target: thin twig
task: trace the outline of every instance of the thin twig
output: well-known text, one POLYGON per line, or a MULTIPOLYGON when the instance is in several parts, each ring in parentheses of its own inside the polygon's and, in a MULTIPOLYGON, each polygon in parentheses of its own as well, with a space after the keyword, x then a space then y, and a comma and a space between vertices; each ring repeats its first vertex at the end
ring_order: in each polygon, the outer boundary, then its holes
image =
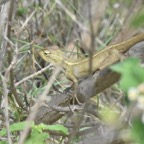
POLYGON ((26 20, 22 26, 17 33, 17 37, 20 33, 25 27, 34 15, 35 15, 36 11, 35 9, 31 14, 26 20))
POLYGON ((5 105, 5 114, 4 112, 5 118, 6 128, 7 132, 7 136, 9 144, 12 144, 11 136, 10 131, 9 117, 8 108, 8 91, 6 81, 6 77, 4 77, 4 76, 0 74, 1 76, 3 88, 3 94, 5 101, 4 99, 5 105))
POLYGON ((90 28, 90 32, 91 36, 90 41, 90 46, 89 50, 90 48, 89 55, 89 74, 92 75, 92 71, 93 61, 93 57, 92 59, 93 56, 95 43, 94 42, 95 38, 95 34, 93 24, 92 16, 92 12, 90 11, 92 11, 91 7, 92 3, 91 1, 87 1, 87 4, 89 8, 88 9, 89 20, 90 28))
POLYGON ((60 0, 55 0, 58 5, 65 11, 68 16, 70 16, 70 17, 79 27, 80 28, 85 31, 87 31, 87 28, 81 23, 77 20, 76 16, 69 11, 61 2, 60 0))
POLYGON ((50 106, 50 108, 56 111, 61 112, 67 112, 79 110, 82 110, 82 107, 77 105, 72 105, 64 107, 60 106, 50 106))
MULTIPOLYGON (((13 74, 12 70, 14 66, 15 66, 17 61, 18 50, 17 43, 15 46, 15 52, 14 50, 15 54, 12 59, 9 65, 9 66, 5 72, 5 76, 7 79, 10 73, 10 77, 11 81, 10 79, 11 83, 15 82, 12 80, 14 79, 12 75, 13 75, 13 74)), ((17 94, 18 93, 15 93, 14 96, 19 106, 23 108, 24 106, 22 102, 19 98, 17 94)), ((8 41, 9 44, 13 47, 14 47, 14 45, 9 39, 9 37, 8 39, 5 35, 4 37, 6 41, 8 41)), ((13 90, 13 92, 16 92, 16 90, 14 85, 12 83, 11 85, 11 90, 13 90)))
POLYGON ((9 3, 6 4, 2 6, 1 5, 0 16, 0 35, 1 33, 0 38, 1 42, 0 51, 0 72, 2 69, 3 65, 3 61, 6 54, 7 44, 5 40, 4 41, 3 36, 5 32, 7 29, 6 30, 6 25, 5 25, 7 21, 9 7, 9 3))
POLYGON ((19 85, 28 80, 35 77, 40 74, 47 70, 47 69, 51 67, 51 65, 49 65, 44 68, 33 74, 26 77, 19 81, 20 82, 15 83, 15 87, 19 86, 19 85))
POLYGON ((18 48, 19 47, 15 46, 15 55, 14 55, 12 60, 7 69, 5 73, 5 77, 8 77, 8 75, 10 72, 10 71, 16 64, 18 52, 18 48))
POLYGON ((4 34, 4 38, 11 46, 15 47, 14 43, 5 35, 4 34))
POLYGON ((35 110, 34 108, 33 112, 31 112, 27 119, 27 121, 29 121, 26 126, 22 133, 22 134, 19 140, 18 144, 23 144, 29 132, 30 128, 30 121, 33 121, 34 120, 39 109, 42 102, 46 100, 49 101, 50 101, 50 98, 47 98, 47 94, 48 94, 51 88, 53 83, 54 83, 55 79, 61 70, 59 67, 57 67, 54 72, 49 81, 44 91, 39 97, 36 104, 35 105, 35 110))
MULTIPOLYGON (((10 44, 11 43, 7 42, 7 56, 8 54, 7 58, 9 66, 9 68, 7 70, 6 75, 10 74, 10 89, 16 100, 18 104, 21 108, 24 108, 24 106, 22 102, 19 98, 17 92, 17 91, 14 85, 14 79, 15 81, 14 77, 13 68, 14 64, 13 62, 12 47, 11 49, 10 44)), ((8 21, 6 29, 5 37, 7 37, 10 41, 11 37, 11 33, 13 18, 13 13, 15 9, 14 10, 14 6, 18 3, 16 3, 16 0, 11 0, 10 2, 8 16, 8 21)))

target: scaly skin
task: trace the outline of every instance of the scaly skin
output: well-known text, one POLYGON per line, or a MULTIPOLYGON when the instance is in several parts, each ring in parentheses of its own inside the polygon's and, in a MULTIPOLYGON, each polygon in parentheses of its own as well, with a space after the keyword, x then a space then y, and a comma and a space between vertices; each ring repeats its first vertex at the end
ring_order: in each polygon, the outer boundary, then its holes
MULTIPOLYGON (((45 61, 53 63, 55 65, 59 65, 60 63, 65 72, 67 78, 71 80, 76 84, 78 79, 83 77, 88 76, 89 72, 89 58, 87 58, 73 62, 74 61, 70 59, 66 60, 64 58, 64 54, 62 51, 58 50, 58 48, 57 46, 53 46, 46 49, 41 50, 39 53, 40 55, 45 61)), ((139 42, 144 40, 144 33, 143 33, 129 39, 125 41, 118 44, 112 45, 113 46, 108 46, 104 49, 98 52, 93 55, 93 61, 92 72, 94 72, 100 69, 103 69, 114 63, 119 60, 120 60, 120 55, 124 53, 129 50, 132 46, 139 42)))

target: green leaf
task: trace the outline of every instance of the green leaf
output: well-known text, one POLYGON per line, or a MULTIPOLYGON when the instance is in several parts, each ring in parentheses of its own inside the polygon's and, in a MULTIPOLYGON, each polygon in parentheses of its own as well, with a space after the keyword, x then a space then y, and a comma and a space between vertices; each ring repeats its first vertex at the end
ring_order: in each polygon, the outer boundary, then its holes
POLYGON ((47 140, 49 136, 48 133, 44 133, 43 130, 47 130, 58 131, 62 132, 67 135, 68 133, 68 129, 61 125, 46 125, 42 123, 38 125, 34 125, 32 128, 32 132, 30 138, 29 136, 29 140, 28 138, 25 143, 28 144, 34 144, 32 143, 39 144, 45 144, 44 140, 45 142, 46 138, 47 140))
POLYGON ((126 60, 125 61, 115 65, 111 66, 111 68, 112 70, 117 72, 121 74, 120 85, 120 87, 125 91, 129 91, 127 90, 131 87, 133 87, 137 86, 143 82, 144 82, 144 70, 140 65, 140 63, 138 59, 134 58, 130 58, 126 60))
POLYGON ((137 144, 144 144, 144 125, 141 121, 140 119, 136 119, 135 121, 134 119, 133 125, 131 131, 131 135, 134 141, 136 141, 137 144))
POLYGON ((4 141, 0 141, 0 144, 8 144, 8 143, 4 141))
POLYGON ((39 124, 38 127, 35 127, 40 130, 40 129, 45 130, 59 131, 67 135, 68 133, 68 129, 62 125, 57 124, 55 125, 46 125, 42 123, 43 124, 39 124))
POLYGON ((25 142, 25 144, 45 144, 45 140, 49 138, 49 134, 44 132, 43 133, 39 133, 37 130, 33 130, 30 136, 25 142))
MULTIPOLYGON (((27 121, 22 122, 15 123, 11 125, 10 126, 10 131, 13 132, 21 130, 23 130, 27 124, 27 121)), ((2 136, 6 135, 6 129, 2 129, 0 132, 1 137, 2 136)), ((29 125, 33 126, 34 124, 34 122, 30 122, 31 124, 29 125)))

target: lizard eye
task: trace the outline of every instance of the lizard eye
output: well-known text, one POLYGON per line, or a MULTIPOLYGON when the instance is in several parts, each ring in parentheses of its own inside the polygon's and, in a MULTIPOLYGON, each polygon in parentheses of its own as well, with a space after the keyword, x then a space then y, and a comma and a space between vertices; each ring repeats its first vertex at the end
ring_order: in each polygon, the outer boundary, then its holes
POLYGON ((47 56, 50 54, 50 51, 44 51, 44 55, 47 56))

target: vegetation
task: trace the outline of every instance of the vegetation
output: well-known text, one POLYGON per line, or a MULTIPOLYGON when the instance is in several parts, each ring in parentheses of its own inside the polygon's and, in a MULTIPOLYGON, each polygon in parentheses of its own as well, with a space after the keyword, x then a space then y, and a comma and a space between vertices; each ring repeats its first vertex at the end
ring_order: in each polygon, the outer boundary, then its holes
MULTIPOLYGON (((103 49, 107 45, 118 43, 127 39, 138 33, 142 30, 144 23, 144 8, 142 0, 134 1, 126 0, 93 0, 89 1, 85 0, 32 0, 12 0, 10 1, 0 2, 0 7, 1 11, 0 16, 0 81, 0 144, 13 144, 11 143, 25 144, 36 143, 34 144, 57 143, 71 143, 75 144, 82 143, 96 144, 107 143, 126 143, 143 144, 144 140, 143 136, 144 128, 143 111, 144 113, 144 69, 139 60, 143 61, 144 50, 140 58, 130 58, 109 67, 111 70, 121 75, 120 81, 112 86, 109 82, 108 88, 99 92, 95 92, 91 99, 86 92, 89 99, 78 104, 74 98, 72 98, 73 88, 71 81, 67 80, 64 74, 60 71, 59 67, 54 67, 42 60, 38 54, 38 51, 43 48, 55 45, 65 52, 66 59, 80 59, 87 56, 91 57, 94 52, 103 49)), ((112 78, 112 77, 105 79, 105 82, 112 78)), ((101 87, 105 87, 102 82, 101 87)), ((122 60, 124 56, 120 56, 122 60)))

